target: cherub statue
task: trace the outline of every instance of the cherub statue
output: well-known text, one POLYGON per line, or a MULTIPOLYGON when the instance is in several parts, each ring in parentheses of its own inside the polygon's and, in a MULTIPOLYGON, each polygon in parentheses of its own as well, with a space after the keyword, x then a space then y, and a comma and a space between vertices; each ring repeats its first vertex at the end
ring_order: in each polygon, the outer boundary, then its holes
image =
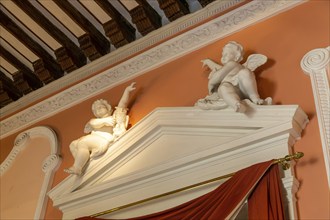
POLYGON ((96 118, 92 118, 86 125, 84 131, 87 135, 83 136, 76 140, 72 141, 69 147, 72 154, 74 158, 74 164, 70 168, 63 170, 66 172, 72 174, 80 175, 84 167, 87 163, 89 159, 92 159, 105 153, 110 145, 125 133, 128 125, 129 117, 127 114, 128 109, 127 108, 130 93, 135 89, 135 81, 130 86, 126 87, 126 88, 120 100, 118 105, 115 109, 114 113, 112 115, 112 108, 106 100, 101 99, 94 102, 92 106, 92 110, 96 118))
POLYGON ((257 89, 257 85, 254 72, 253 71, 258 67, 262 65, 267 61, 267 57, 261 54, 254 54, 250 55, 244 64, 240 64, 243 58, 243 47, 239 44, 233 41, 231 41, 225 45, 222 51, 222 56, 221 61, 223 65, 221 65, 209 59, 202 60, 203 66, 207 66, 211 71, 209 75, 208 88, 209 95, 203 99, 198 100, 195 105, 203 109, 221 109, 230 106, 237 112, 246 112, 247 107, 243 100, 248 99, 254 103, 259 105, 264 104, 271 104, 271 98, 269 97, 264 100, 260 98, 257 89))

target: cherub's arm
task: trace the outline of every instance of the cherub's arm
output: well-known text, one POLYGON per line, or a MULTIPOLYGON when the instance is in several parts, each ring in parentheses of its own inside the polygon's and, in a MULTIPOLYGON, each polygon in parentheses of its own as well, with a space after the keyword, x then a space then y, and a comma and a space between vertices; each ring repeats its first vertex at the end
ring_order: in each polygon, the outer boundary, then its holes
POLYGON ((117 107, 120 108, 127 108, 128 103, 129 99, 130 92, 136 89, 135 87, 134 87, 136 83, 134 81, 130 86, 126 87, 126 88, 121 98, 117 107))
POLYGON ((101 128, 105 126, 114 126, 114 118, 110 116, 111 117, 101 118, 95 118, 90 120, 89 123, 90 126, 95 129, 101 128))

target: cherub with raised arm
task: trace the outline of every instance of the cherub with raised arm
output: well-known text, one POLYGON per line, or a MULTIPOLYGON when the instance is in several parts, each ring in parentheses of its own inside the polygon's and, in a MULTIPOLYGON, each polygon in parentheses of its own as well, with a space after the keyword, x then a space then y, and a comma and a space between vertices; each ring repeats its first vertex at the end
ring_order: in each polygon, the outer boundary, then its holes
POLYGON ((259 105, 264 104, 271 104, 271 97, 264 100, 260 98, 257 89, 257 85, 254 72, 253 71, 258 67, 262 65, 267 61, 267 57, 261 54, 254 54, 250 55, 244 64, 240 64, 243 58, 243 47, 236 42, 232 41, 223 46, 221 61, 223 65, 220 65, 209 59, 202 60, 203 64, 208 66, 211 71, 209 75, 208 87, 209 95, 204 99, 199 100, 195 105, 205 109, 218 109, 226 107, 228 105, 232 107, 237 112, 245 112, 247 107, 245 103, 241 100, 248 99, 254 103, 259 105))
POLYGON ((128 103, 130 94, 135 88, 135 81, 130 86, 126 87, 118 105, 115 109, 114 113, 112 115, 112 108, 106 100, 101 99, 94 102, 92 106, 92 111, 96 118, 92 118, 86 125, 84 131, 87 135, 83 136, 76 140, 72 141, 69 147, 72 154, 74 158, 74 164, 70 168, 63 170, 66 172, 72 174, 80 175, 82 172, 84 167, 90 159, 92 159, 105 153, 110 145, 125 133, 128 125, 129 117, 127 114, 128 109, 127 108, 128 103))

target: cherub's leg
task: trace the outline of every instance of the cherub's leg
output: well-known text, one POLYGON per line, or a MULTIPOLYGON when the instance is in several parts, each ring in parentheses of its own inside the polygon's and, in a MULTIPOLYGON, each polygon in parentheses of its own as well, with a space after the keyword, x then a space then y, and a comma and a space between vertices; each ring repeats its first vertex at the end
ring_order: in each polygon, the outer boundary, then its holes
POLYGON ((78 140, 74 140, 74 142, 73 140, 69 146, 71 152, 74 158, 76 157, 77 150, 77 146, 78 140))
POLYGON ((76 174, 80 175, 82 172, 82 170, 85 165, 89 159, 90 157, 90 152, 88 148, 84 142, 82 141, 78 141, 80 142, 76 142, 75 152, 74 157, 75 160, 73 166, 69 168, 64 170, 66 172, 72 174, 76 174))
POLYGON ((263 104, 264 101, 261 99, 258 93, 257 86, 257 84, 254 73, 251 71, 247 69, 242 69, 238 74, 239 86, 243 94, 247 96, 253 103, 258 104, 263 104))
POLYGON ((246 111, 246 107, 244 103, 241 102, 241 99, 239 95, 239 91, 234 86, 229 83, 225 82, 219 86, 219 90, 218 90, 220 93, 225 102, 230 106, 237 112, 244 112, 246 111))

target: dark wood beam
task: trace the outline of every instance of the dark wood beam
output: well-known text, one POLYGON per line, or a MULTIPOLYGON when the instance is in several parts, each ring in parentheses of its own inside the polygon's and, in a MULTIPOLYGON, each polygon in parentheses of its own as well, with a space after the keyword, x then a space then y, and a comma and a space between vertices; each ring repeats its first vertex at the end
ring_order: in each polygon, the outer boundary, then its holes
POLYGON ((139 32, 144 36, 152 31, 157 29, 161 27, 162 25, 161 17, 149 4, 146 0, 137 0, 138 6, 131 10, 129 12, 132 18, 132 22, 135 24, 139 32))
POLYGON ((44 62, 46 67, 52 75, 53 78, 56 79, 62 77, 64 72, 63 71, 60 66, 50 54, 44 49, 35 41, 20 28, 6 15, 1 11, 0 12, 0 23, 20 41, 28 48, 35 53, 38 57, 42 58, 43 62, 44 62))
POLYGON ((106 34, 109 38, 112 44, 117 48, 127 44, 135 40, 135 28, 116 10, 108 1, 100 0, 95 0, 95 1, 112 19, 112 20, 104 24, 102 24, 106 34))
MULTIPOLYGON (((25 95, 33 90, 31 88, 26 90, 25 88, 24 92, 16 87, 17 85, 17 81, 16 83, 10 79, 1 71, 0 72, 0 80, 1 80, 4 91, 7 93, 12 100, 16 100, 23 96, 23 95, 25 91, 25 95), (29 90, 31 91, 28 91, 29 90)), ((19 73, 17 74, 15 73, 14 75, 19 75, 19 73)), ((15 77, 15 79, 19 78, 20 77, 15 77)))
POLYGON ((185 0, 157 0, 161 9, 163 10, 166 16, 169 20, 169 21, 173 21, 185 15, 190 13, 189 10, 189 6, 185 0))
POLYGON ((37 89, 43 86, 44 83, 43 83, 41 79, 36 76, 29 68, 22 63, 14 56, 5 49, 0 45, 0 54, 10 63, 23 73, 22 77, 23 79, 23 75, 25 80, 26 80, 33 90, 37 89))
POLYGON ((75 44, 63 33, 51 22, 38 10, 28 1, 24 0, 13 0, 16 4, 36 22, 64 47, 55 51, 55 54, 59 63, 64 71, 69 72, 74 70, 85 65, 87 60, 80 48, 75 44))
POLYGON ((11 103, 12 101, 13 103, 13 99, 9 96, 7 92, 4 88, 4 84, 0 78, 0 108, 1 108, 11 103))
POLYGON ((216 0, 198 0, 202 7, 204 7, 211 3, 212 2, 216 0))
POLYGON ((54 0, 55 3, 72 19, 84 30, 86 31, 86 34, 78 38, 79 43, 81 48, 84 52, 86 56, 88 56, 91 61, 106 54, 110 52, 110 43, 104 35, 96 29, 96 27, 85 17, 73 6, 66 0, 54 0), (92 49, 95 52, 91 53, 92 49))
POLYGON ((54 79, 49 72, 45 67, 43 60, 39 59, 33 63, 34 73, 44 84, 47 84, 53 81, 54 81, 54 79))

